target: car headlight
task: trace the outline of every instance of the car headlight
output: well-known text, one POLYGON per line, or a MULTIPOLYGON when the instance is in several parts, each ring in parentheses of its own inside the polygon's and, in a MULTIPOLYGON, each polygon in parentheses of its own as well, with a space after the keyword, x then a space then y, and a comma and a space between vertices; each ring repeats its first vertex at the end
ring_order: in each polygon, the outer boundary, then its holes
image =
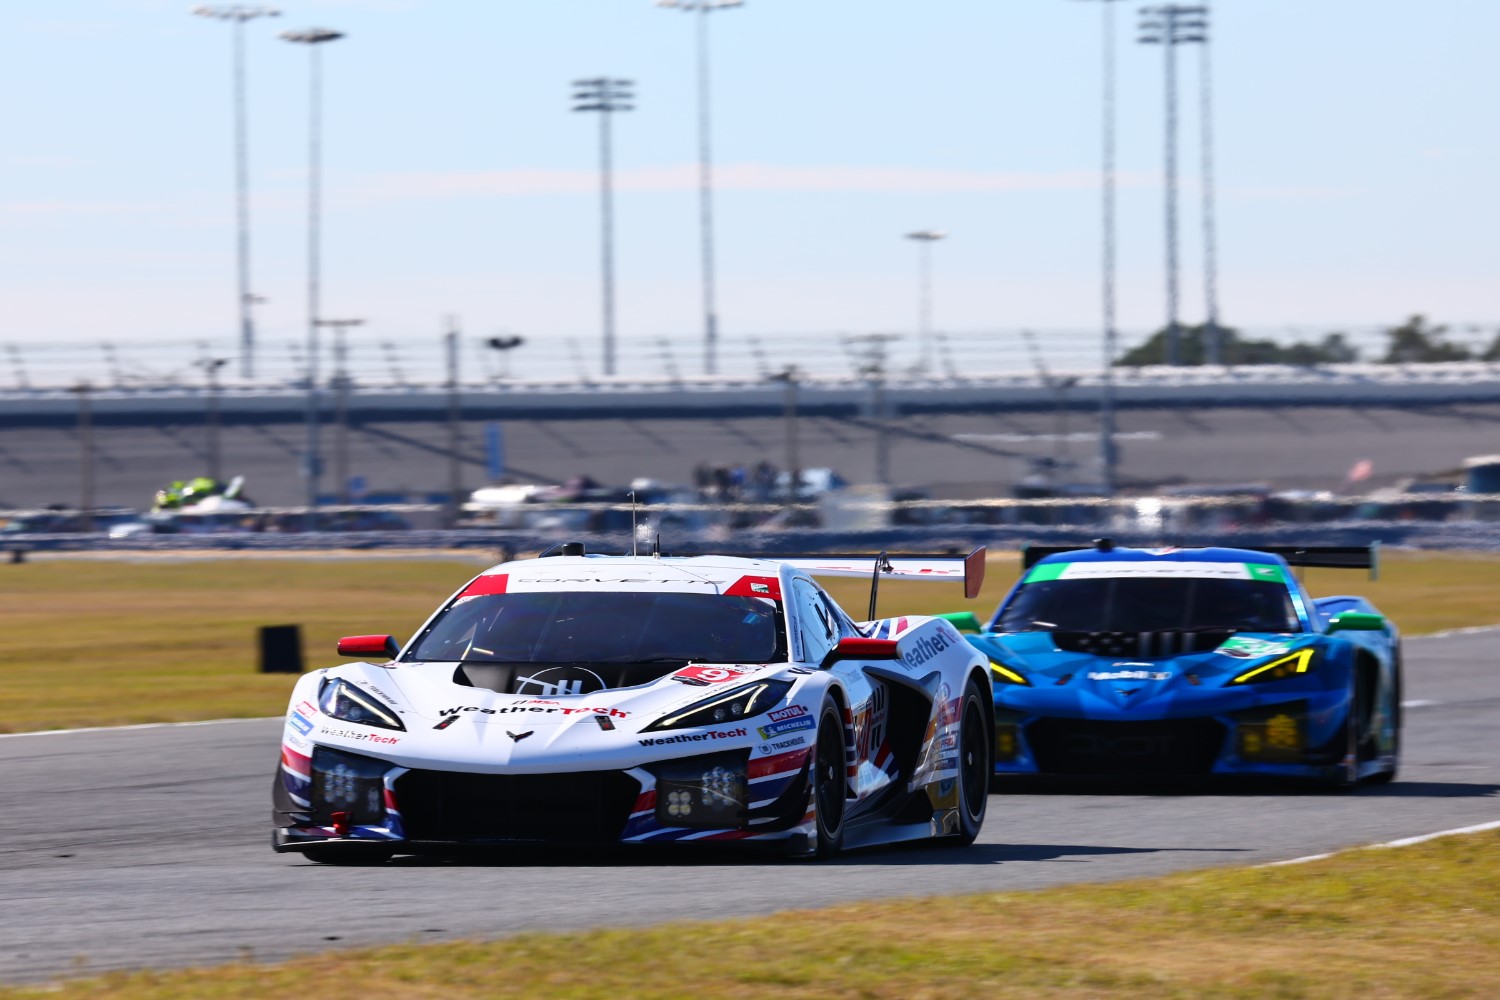
POLYGON ((324 684, 319 697, 319 706, 323 713, 332 719, 375 727, 405 731, 405 727, 394 711, 373 696, 342 679, 331 679, 324 684))
POLYGON ((1025 686, 1030 686, 1029 681, 1020 673, 992 659, 990 662, 991 674, 994 683, 1025 686))
POLYGON ((1232 679, 1231 684, 1259 683, 1284 679, 1308 672, 1313 662, 1315 650, 1311 647, 1277 657, 1241 673, 1232 679))
POLYGON ((721 725, 753 717, 769 710, 784 700, 792 685, 788 680, 766 680, 738 688, 695 703, 672 715, 663 718, 645 727, 646 731, 721 725))

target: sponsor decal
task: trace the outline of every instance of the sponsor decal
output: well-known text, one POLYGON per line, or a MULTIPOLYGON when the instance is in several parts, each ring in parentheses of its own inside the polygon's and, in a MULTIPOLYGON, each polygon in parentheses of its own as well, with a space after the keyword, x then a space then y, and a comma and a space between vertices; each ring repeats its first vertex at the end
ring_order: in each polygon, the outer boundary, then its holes
POLYGON ((953 644, 953 640, 941 631, 937 631, 909 644, 902 654, 902 663, 913 669, 918 668, 953 644))
POLYGON ((1187 578, 1257 580, 1271 582, 1285 582, 1285 575, 1277 564, 1164 560, 1120 560, 1041 563, 1033 567, 1024 578, 1027 583, 1055 580, 1114 578, 1187 578))
POLYGON ((785 708, 774 710, 768 714, 768 719, 773 722, 778 722, 786 719, 808 715, 807 710, 804 706, 798 705, 793 705, 785 708))
POLYGON ((691 685, 699 686, 736 680, 762 668, 758 666, 706 666, 690 665, 673 674, 671 679, 691 685))
POLYGON ((782 741, 776 741, 762 744, 759 748, 760 753, 765 754, 782 751, 806 745, 807 741, 805 737, 796 737, 782 741))
POLYGON ((1282 640, 1267 640, 1238 636, 1232 636, 1219 646, 1216 652, 1231 657, 1243 659, 1253 659, 1285 653, 1290 647, 1290 642, 1282 640))
POLYGON ((763 739, 768 739, 788 733, 803 730, 815 728, 815 721, 809 717, 795 718, 759 727, 759 733, 763 739))
POLYGON ((293 734, 284 734, 283 739, 284 745, 303 751, 307 750, 311 745, 309 741, 293 734))
POLYGON ((313 729, 315 724, 299 712, 295 711, 288 717, 288 725, 299 733, 305 736, 313 729))
POLYGON ((315 706, 307 700, 302 700, 296 707, 295 711, 300 712, 305 718, 312 719, 316 718, 320 711, 315 706))
POLYGON ((705 733, 689 734, 680 734, 668 737, 640 739, 638 743, 644 747, 659 746, 745 737, 748 733, 746 729, 742 727, 727 731, 710 731, 705 733))
POLYGON ((469 712, 485 715, 499 715, 529 713, 538 713, 545 714, 560 713, 566 716, 577 715, 606 715, 618 718, 628 718, 630 713, 616 708, 608 707, 557 707, 523 703, 491 708, 470 705, 440 709, 439 714, 446 717, 469 712))
POLYGON ((1118 670, 1116 671, 1092 671, 1087 674, 1087 679, 1097 681, 1126 681, 1131 680, 1154 681, 1162 681, 1170 679, 1173 675, 1168 671, 1126 670, 1118 670))
POLYGON ((514 742, 518 742, 534 734, 534 731, 528 731, 517 733, 507 730, 506 735, 510 737, 514 742))
POLYGON ((394 736, 343 729, 333 729, 325 727, 319 730, 320 736, 387 745, 399 743, 402 738, 394 736))
POLYGON ((604 689, 607 685, 597 673, 581 667, 565 666, 544 669, 531 676, 517 678, 515 694, 531 694, 547 697, 584 694, 604 689))

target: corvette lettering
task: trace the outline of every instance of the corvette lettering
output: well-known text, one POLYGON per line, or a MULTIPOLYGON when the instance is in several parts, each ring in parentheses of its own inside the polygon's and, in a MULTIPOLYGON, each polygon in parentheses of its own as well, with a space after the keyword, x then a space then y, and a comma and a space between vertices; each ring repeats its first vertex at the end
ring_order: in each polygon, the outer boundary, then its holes
POLYGON ((1161 681, 1171 679, 1172 673, 1165 671, 1123 670, 1118 671, 1090 672, 1086 675, 1089 680, 1102 681, 1138 680, 1161 681))
POLYGON ((668 737, 642 739, 637 742, 644 747, 672 745, 676 744, 745 737, 748 731, 742 727, 729 731, 710 731, 705 733, 691 734, 681 734, 668 737))

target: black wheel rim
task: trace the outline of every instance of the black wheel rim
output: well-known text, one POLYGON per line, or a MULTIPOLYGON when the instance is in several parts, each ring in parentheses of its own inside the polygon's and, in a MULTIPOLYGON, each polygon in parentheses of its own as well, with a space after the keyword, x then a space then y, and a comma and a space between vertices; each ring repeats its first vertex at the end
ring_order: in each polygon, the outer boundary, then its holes
POLYGON ((978 819, 982 814, 987 801, 989 772, 986 729, 977 700, 971 697, 966 700, 960 735, 960 759, 962 794, 966 811, 971 819, 978 819))
POLYGON ((826 721, 820 727, 815 764, 815 775, 818 822, 825 837, 835 837, 840 830, 844 805, 844 750, 841 728, 826 721))

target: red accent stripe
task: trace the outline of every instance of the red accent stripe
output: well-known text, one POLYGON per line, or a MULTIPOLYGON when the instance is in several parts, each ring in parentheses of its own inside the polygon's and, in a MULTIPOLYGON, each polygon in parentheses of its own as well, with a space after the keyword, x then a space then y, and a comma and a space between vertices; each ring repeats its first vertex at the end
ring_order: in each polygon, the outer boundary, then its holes
POLYGON ((748 769, 748 779, 754 779, 789 770, 800 768, 811 751, 811 747, 772 756, 751 760, 748 769))
POLYGON ((391 789, 388 788, 384 790, 384 804, 387 809, 398 813, 399 811, 395 797, 391 789))
POLYGON ((494 594, 503 594, 507 592, 508 574, 485 574, 477 577, 467 586, 460 596, 465 597, 478 596, 494 594))
POLYGON ((656 793, 654 789, 641 793, 638 797, 632 809, 632 813, 637 813, 654 810, 656 799, 656 793))
POLYGON ((725 590, 726 596, 745 596, 767 598, 778 601, 782 600, 779 578, 762 576, 745 576, 738 580, 725 590), (758 585, 765 589, 757 589, 753 585, 758 585))
POLYGON ((884 764, 890 759, 891 753, 888 744, 882 744, 877 753, 874 764, 877 769, 883 769, 884 764))
POLYGON ((311 757, 302 755, 283 744, 282 751, 282 758, 284 763, 297 770, 310 773, 311 767, 311 757))

